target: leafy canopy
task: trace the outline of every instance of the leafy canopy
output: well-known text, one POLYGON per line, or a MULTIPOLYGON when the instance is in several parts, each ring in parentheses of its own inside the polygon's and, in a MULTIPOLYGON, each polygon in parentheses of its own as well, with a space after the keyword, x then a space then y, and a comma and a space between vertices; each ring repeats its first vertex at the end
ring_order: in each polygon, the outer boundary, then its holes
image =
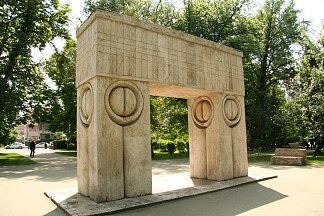
MULTIPOLYGON (((0 1, 0 93, 0 127, 8 131, 17 123, 21 122, 26 123, 26 119, 30 118, 30 113, 39 102, 46 87, 42 73, 38 69, 38 64, 33 61, 32 50, 37 49, 41 50, 56 37, 66 37, 68 34, 66 27, 68 23, 68 14, 70 10, 67 5, 60 5, 58 0, 43 1, 41 0, 31 0, 27 1, 0 1)), ((5 134, 0 133, 0 142, 6 143, 5 134)))

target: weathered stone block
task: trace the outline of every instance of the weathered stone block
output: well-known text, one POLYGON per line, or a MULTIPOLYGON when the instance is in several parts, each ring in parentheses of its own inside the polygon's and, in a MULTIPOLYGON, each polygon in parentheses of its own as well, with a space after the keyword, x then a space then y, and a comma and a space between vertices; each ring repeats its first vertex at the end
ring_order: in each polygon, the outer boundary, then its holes
POLYGON ((305 165, 305 161, 303 157, 285 156, 273 156, 271 159, 271 164, 274 165, 281 165, 296 166, 300 166, 305 165))
POLYGON ((275 157, 274 155, 271 159, 271 164, 274 165, 305 165, 307 162, 307 151, 304 149, 299 149, 281 148, 276 148, 275 153, 275 157))

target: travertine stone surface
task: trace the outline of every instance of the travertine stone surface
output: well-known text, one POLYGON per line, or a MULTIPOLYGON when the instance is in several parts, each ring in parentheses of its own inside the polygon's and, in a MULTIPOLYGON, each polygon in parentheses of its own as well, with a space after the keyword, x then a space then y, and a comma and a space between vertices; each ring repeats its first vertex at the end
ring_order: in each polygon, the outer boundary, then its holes
POLYGON ((198 89, 202 92, 215 91, 221 92, 228 91, 234 92, 239 95, 244 95, 244 82, 242 62, 242 53, 234 49, 177 31, 160 26, 137 20, 121 14, 109 13, 102 11, 97 11, 81 26, 77 33, 78 41, 77 70, 78 72, 76 80, 77 86, 86 81, 94 75, 112 76, 143 80, 151 83, 150 94, 175 97, 174 92, 167 89, 161 93, 160 89, 160 85, 166 87, 174 85, 185 88, 181 98, 192 98, 190 88, 194 88, 198 89))
POLYGON ((102 202, 152 194, 151 164, 150 115, 150 95, 175 97, 188 99, 190 155, 190 165, 191 177, 220 181, 238 177, 247 176, 247 159, 244 103, 244 83, 242 61, 242 53, 234 49, 183 33, 153 24, 136 20, 127 16, 98 10, 79 28, 77 35, 77 74, 76 79, 78 95, 78 115, 77 119, 78 147, 78 192, 98 202, 102 202))
POLYGON ((240 104, 241 111, 240 120, 237 125, 231 127, 233 156, 233 172, 234 178, 248 175, 248 167, 245 165, 248 164, 248 158, 244 156, 247 155, 247 146, 242 144, 243 139, 245 142, 246 138, 246 129, 245 124, 246 126, 245 114, 244 97, 242 96, 236 96, 236 99, 240 104))
POLYGON ((299 166, 307 164, 307 153, 306 149, 300 149, 280 148, 276 148, 275 152, 275 156, 272 156, 271 160, 271 164, 274 165, 297 165, 299 166))

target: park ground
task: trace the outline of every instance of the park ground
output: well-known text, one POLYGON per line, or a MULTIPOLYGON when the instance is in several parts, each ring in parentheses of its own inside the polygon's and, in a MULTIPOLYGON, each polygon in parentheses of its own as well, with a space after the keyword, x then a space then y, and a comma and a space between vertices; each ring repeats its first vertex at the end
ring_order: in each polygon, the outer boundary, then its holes
MULTIPOLYGON (((118 213, 114 215, 152 215, 157 216, 162 215, 175 216, 190 215, 222 215, 226 216, 237 215, 283 215, 287 216, 306 215, 310 216, 324 215, 324 164, 314 164, 303 166, 272 166, 267 162, 249 163, 249 174, 274 174, 279 176, 273 179, 197 196, 164 203, 148 207, 118 213)), ((53 216, 62 216, 66 214, 61 210, 44 195, 44 191, 76 187, 77 183, 76 176, 76 158, 57 154, 51 149, 38 149, 33 160, 38 163, 29 165, 13 166, 0 166, 0 215, 11 216, 36 216, 40 215, 53 216)), ((157 193, 166 189, 171 190, 184 185, 177 185, 180 176, 189 176, 189 164, 188 159, 180 159, 176 160, 152 161, 153 183, 153 191, 157 193), (162 182, 170 188, 160 188, 162 182)), ((0 149, 0 152, 17 152, 28 157, 28 150, 10 150, 0 149)))

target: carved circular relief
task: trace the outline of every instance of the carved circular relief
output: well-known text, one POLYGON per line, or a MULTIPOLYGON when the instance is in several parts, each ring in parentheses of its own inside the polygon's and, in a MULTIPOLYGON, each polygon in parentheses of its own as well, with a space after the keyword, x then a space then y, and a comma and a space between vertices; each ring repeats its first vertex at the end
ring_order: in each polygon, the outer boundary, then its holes
POLYGON ((90 83, 86 83, 82 88, 81 90, 80 103, 80 116, 81 120, 84 124, 88 126, 90 123, 92 118, 94 102, 93 101, 93 92, 92 87, 90 83))
POLYGON ((223 103, 223 116, 226 123, 229 127, 232 127, 239 123, 239 122, 241 118, 241 106, 239 101, 235 96, 231 95, 228 95, 224 98, 223 103))
POLYGON ((207 97, 206 96, 202 96, 198 98, 197 98, 193 105, 192 110, 193 121, 194 121, 196 125, 202 128, 207 128, 211 123, 213 119, 214 109, 212 101, 207 97))
POLYGON ((143 109, 143 97, 141 92, 137 86, 132 83, 128 81, 116 81, 110 85, 106 91, 105 100, 105 107, 108 115, 116 124, 124 126, 132 123, 136 121, 140 116, 143 109))

